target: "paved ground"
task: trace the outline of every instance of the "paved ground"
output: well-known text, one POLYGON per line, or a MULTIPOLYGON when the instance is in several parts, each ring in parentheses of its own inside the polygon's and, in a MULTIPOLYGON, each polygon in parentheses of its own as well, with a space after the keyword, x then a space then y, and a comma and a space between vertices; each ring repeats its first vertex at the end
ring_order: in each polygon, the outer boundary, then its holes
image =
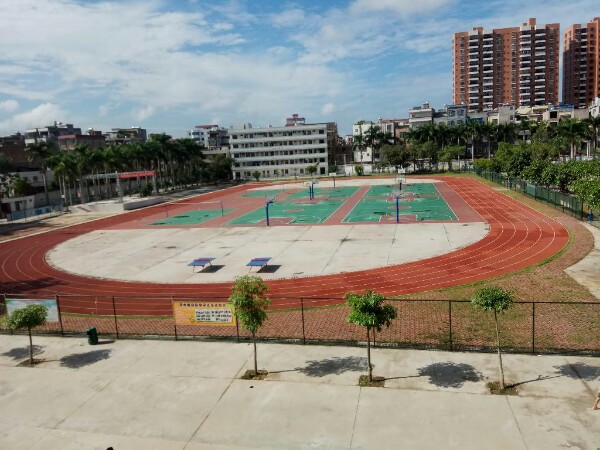
POLYGON ((591 294, 600 300, 600 280, 598 276, 600 268, 600 230, 594 226, 587 224, 583 225, 594 235, 594 248, 581 260, 574 265, 566 269, 566 273, 576 280, 579 283, 587 287, 591 294))
POLYGON ((442 255, 463 248, 484 238, 489 231, 489 226, 484 223, 419 223, 401 225, 381 225, 375 228, 371 225, 347 225, 276 227, 244 227, 108 230, 97 230, 66 241, 49 252, 47 262, 58 270, 90 277, 160 283, 192 283, 233 281, 235 277, 248 273, 247 261, 255 257, 272 257, 272 267, 278 269, 272 273, 261 271, 261 277, 267 280, 323 275, 356 271, 406 263, 442 255), (195 273, 186 264, 198 257, 214 257, 215 271, 195 273))
POLYGON ((238 378, 251 364, 251 345, 244 343, 145 341, 115 341, 92 347, 82 338, 34 337, 37 357, 46 361, 34 368, 16 366, 27 357, 27 337, 0 335, 0 448, 15 449, 118 449, 337 448, 409 448, 512 449, 595 448, 600 446, 600 411, 591 410, 595 390, 600 382, 599 359, 580 357, 505 355, 507 381, 519 384, 519 396, 493 396, 486 393, 485 382, 497 379, 497 357, 493 354, 456 353, 376 349, 373 353, 376 374, 387 377, 386 388, 358 388, 357 376, 365 370, 365 349, 357 348, 259 344, 259 366, 271 372, 265 381, 245 381, 238 378))

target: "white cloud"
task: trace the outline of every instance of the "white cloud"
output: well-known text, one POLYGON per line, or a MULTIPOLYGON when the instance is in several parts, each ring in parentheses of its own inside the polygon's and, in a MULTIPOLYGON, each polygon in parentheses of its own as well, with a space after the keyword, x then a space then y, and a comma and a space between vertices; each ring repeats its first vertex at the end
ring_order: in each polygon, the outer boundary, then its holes
POLYGON ((323 105, 323 106, 321 109, 321 114, 324 115, 328 115, 332 114, 335 110, 335 108, 334 104, 330 102, 323 105))
POLYGON ((282 27, 286 27, 297 26, 302 24, 306 17, 306 13, 301 9, 296 8, 292 9, 285 10, 279 13, 273 14, 270 17, 270 22, 276 26, 282 27))
POLYGON ((131 116, 134 120, 138 122, 142 122, 152 116, 155 112, 155 108, 152 106, 145 106, 147 107, 137 108, 132 111, 131 116))
POLYGON ((19 107, 19 103, 15 100, 11 99, 8 100, 0 101, 0 111, 8 112, 8 113, 16 111, 19 107))
POLYGON ((66 113, 58 105, 50 103, 45 103, 37 106, 31 110, 19 113, 0 121, 0 132, 5 133, 11 133, 20 130, 24 130, 29 127, 42 126, 48 125, 54 121, 66 116, 66 113))
POLYGON ((455 2, 455 0, 420 0, 416 1, 406 0, 356 0, 350 7, 352 14, 362 14, 368 12, 391 12, 396 14, 405 18, 411 16, 429 13, 432 11, 436 11, 455 2))

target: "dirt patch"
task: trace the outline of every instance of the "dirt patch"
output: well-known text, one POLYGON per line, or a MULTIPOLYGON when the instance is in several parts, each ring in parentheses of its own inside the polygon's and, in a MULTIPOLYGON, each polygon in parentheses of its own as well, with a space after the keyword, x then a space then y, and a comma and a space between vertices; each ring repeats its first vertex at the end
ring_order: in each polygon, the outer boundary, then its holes
POLYGON ((259 370, 257 374, 254 370, 247 370, 241 377, 241 379, 248 380, 262 380, 266 378, 268 374, 268 372, 264 370, 259 370))
POLYGON ((486 386, 492 395, 518 395, 518 391, 516 387, 511 385, 506 385, 504 389, 501 388, 500 382, 487 382, 486 386))
POLYGON ((371 381, 368 380, 368 376, 366 375, 361 375, 359 378, 359 386, 364 387, 384 387, 385 385, 385 378, 383 377, 377 376, 373 376, 371 381))

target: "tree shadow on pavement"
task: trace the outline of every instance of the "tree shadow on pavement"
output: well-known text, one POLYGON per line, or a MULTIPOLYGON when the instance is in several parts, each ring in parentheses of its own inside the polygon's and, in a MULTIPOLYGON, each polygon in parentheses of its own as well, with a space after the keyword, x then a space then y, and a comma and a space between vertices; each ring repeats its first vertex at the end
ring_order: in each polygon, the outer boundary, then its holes
POLYGON ((81 353, 69 355, 60 358, 60 365, 67 368, 76 369, 90 365, 109 358, 112 351, 112 349, 103 349, 101 350, 95 350, 85 353, 81 353))
POLYGON ((554 366, 556 373, 562 376, 566 376, 575 379, 582 379, 586 381, 593 381, 600 378, 600 366, 591 366, 584 363, 581 363, 577 363, 560 365, 561 366, 554 366))
POLYGON ((429 383, 441 387, 461 388, 467 381, 472 382, 476 382, 484 380, 482 374, 469 364, 448 362, 442 362, 440 363, 435 363, 422 367, 418 369, 419 376, 425 376, 429 377, 429 383))
POLYGON ((365 357, 347 356, 349 357, 336 357, 315 361, 317 360, 308 361, 305 367, 296 368, 296 370, 310 377, 321 377, 329 375, 338 375, 349 371, 364 372, 367 368, 367 358, 365 357))
MULTIPOLYGON (((24 358, 29 357, 29 346, 24 347, 14 348, 4 353, 0 354, 0 356, 4 356, 9 357, 15 360, 19 360, 24 358)), ((33 356, 38 355, 42 353, 45 346, 33 345, 33 356)))

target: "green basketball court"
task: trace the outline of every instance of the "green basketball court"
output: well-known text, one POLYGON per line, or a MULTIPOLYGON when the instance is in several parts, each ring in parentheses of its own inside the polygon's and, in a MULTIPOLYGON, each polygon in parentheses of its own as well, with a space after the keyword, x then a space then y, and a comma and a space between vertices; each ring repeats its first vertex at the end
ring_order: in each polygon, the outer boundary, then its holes
MULTIPOLYGON (((276 202, 271 204, 269 208, 269 215, 270 219, 291 219, 289 223, 296 224, 313 224, 322 223, 336 211, 344 202, 344 200, 325 200, 315 203, 299 204, 292 202, 276 202)), ((265 207, 262 207, 235 219, 227 223, 229 225, 248 225, 257 224, 266 219, 265 207)))
MULTIPOLYGON (((415 194, 411 201, 400 199, 399 206, 399 215, 415 215, 417 220, 428 220, 432 221, 447 220, 457 220, 456 216, 450 208, 433 183, 424 183, 411 185, 403 185, 402 192, 415 194), (420 195, 427 195, 427 197, 420 197, 420 195)), ((395 199, 391 198, 364 198, 368 197, 387 197, 393 190, 397 190, 398 185, 392 186, 372 186, 362 199, 358 202, 349 214, 343 219, 343 223, 370 222, 380 222, 382 216, 396 216, 395 199)))
POLYGON ((287 192, 281 189, 276 189, 278 190, 253 190, 247 191, 244 195, 244 197, 259 197, 276 196, 285 192, 287 192))
MULTIPOLYGON (((341 186, 343 187, 329 188, 323 188, 315 187, 314 191, 315 197, 338 198, 347 198, 351 197, 354 193, 358 191, 359 187, 351 186, 341 186)), ((309 192, 308 187, 288 196, 287 199, 309 199, 309 192)))
MULTIPOLYGON (((221 209, 215 209, 213 210, 193 210, 160 220, 149 225, 189 225, 200 224, 209 220, 222 216, 221 209)), ((232 209, 224 209, 222 213, 226 214, 234 210, 232 209)))

